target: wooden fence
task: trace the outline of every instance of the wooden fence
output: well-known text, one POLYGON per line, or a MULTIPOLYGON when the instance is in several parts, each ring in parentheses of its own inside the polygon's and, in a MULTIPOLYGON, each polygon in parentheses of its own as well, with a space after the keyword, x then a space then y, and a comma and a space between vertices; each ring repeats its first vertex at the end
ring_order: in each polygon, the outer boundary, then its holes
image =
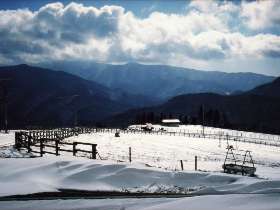
POLYGON ((15 148, 19 150, 22 148, 26 148, 28 152, 37 153, 41 156, 47 154, 60 155, 60 152, 71 152, 75 157, 78 152, 89 153, 92 159, 96 159, 97 151, 97 144, 86 143, 82 142, 75 142, 69 143, 64 141, 64 139, 73 136, 78 135, 84 133, 89 133, 94 131, 94 128, 67 128, 65 129, 50 130, 28 131, 21 131, 15 133, 15 148), (90 150, 79 149, 77 145, 85 145, 90 147, 90 150), (63 145, 71 146, 72 150, 63 148, 63 145), (52 151, 46 150, 45 148, 50 148, 54 150, 52 151), (35 149, 33 148, 39 148, 39 151, 35 149))
POLYGON ((30 149, 30 152, 40 154, 41 158, 44 154, 52 154, 58 156, 60 155, 60 152, 68 152, 73 154, 73 156, 76 156, 78 152, 81 152, 89 154, 91 159, 96 159, 97 151, 96 146, 97 148, 97 144, 86 143, 82 142, 72 142, 74 143, 61 142, 57 140, 56 139, 53 143, 55 144, 51 144, 50 142, 46 143, 43 139, 41 139, 39 144, 37 144, 33 145, 30 149), (90 150, 80 149, 79 150, 78 145, 85 145, 90 146, 90 150), (64 146, 65 145, 70 145, 72 149, 66 149, 60 146, 64 146), (53 149, 53 151, 47 150, 45 150, 45 148, 49 148, 53 149), (39 149, 39 151, 34 149, 35 146, 35 148, 38 147, 39 149))

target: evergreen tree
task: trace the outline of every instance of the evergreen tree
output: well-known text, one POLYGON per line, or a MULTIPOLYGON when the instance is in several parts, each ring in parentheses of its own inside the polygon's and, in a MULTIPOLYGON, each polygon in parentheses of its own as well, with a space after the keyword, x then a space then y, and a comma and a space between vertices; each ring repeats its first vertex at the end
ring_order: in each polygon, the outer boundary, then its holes
POLYGON ((196 117, 192 117, 192 118, 191 122, 192 120, 191 124, 196 125, 197 125, 198 121, 196 117))
POLYGON ((160 113, 160 123, 164 118, 165 120, 165 114, 164 113, 160 113))
POLYGON ((215 110, 213 116, 213 125, 214 127, 218 127, 220 123, 220 114, 218 110, 215 110))
POLYGON ((222 112, 221 117, 221 126, 226 128, 230 128, 230 124, 228 119, 226 113, 222 112))
POLYGON ((169 113, 169 119, 172 119, 173 117, 172 113, 169 113))
POLYGON ((135 124, 141 124, 141 115, 140 114, 136 114, 135 119, 135 124))
POLYGON ((198 112, 198 123, 202 125, 204 122, 203 123, 204 118, 203 120, 204 116, 202 115, 204 115, 203 111, 204 113, 204 109, 203 105, 201 105, 198 112))
POLYGON ((145 124, 147 121, 147 117, 145 112, 143 112, 141 116, 141 123, 139 124, 145 124))
POLYGON ((206 112, 205 117, 205 125, 207 125, 212 126, 213 124, 213 111, 214 110, 210 109, 206 112))
POLYGON ((147 117, 147 121, 150 123, 154 123, 155 119, 154 117, 154 113, 152 112, 150 112, 147 117))
POLYGON ((180 113, 179 118, 180 122, 183 122, 183 115, 181 114, 180 113))
POLYGON ((192 124, 193 122, 192 117, 187 115, 185 115, 184 118, 184 124, 189 125, 187 124, 192 124))

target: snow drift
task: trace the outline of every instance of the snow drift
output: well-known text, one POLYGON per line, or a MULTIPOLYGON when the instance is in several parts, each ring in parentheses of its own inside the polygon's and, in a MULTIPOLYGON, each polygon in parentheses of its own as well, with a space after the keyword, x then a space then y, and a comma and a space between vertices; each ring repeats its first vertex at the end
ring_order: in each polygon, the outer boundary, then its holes
POLYGON ((0 196, 35 193, 40 192, 54 192, 60 189, 69 189, 99 191, 119 191, 161 193, 182 193, 205 194, 209 195, 216 194, 263 193, 280 193, 280 181, 276 180, 269 180, 218 173, 198 172, 187 171, 185 172, 177 172, 148 167, 142 164, 129 164, 106 161, 80 159, 78 158, 53 157, 46 158, 23 159, 0 159, 0 166, 1 170, 0 177, 0 196))

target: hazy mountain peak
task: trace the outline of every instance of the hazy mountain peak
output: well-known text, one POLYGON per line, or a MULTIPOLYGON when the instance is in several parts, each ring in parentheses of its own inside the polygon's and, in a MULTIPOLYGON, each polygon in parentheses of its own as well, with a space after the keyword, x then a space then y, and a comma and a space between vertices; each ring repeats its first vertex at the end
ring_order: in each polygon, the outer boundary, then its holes
POLYGON ((146 95, 146 96, 159 98, 164 100, 177 95, 191 93, 198 93, 209 92, 221 94, 231 94, 238 91, 247 91, 254 88, 259 85, 270 82, 274 79, 274 77, 250 73, 228 73, 216 71, 206 71, 161 65, 145 65, 137 63, 130 63, 119 65, 88 63, 84 66, 82 63, 76 64, 73 62, 59 62, 57 63, 45 64, 45 66, 53 67, 79 76, 83 78, 97 82, 111 89, 118 89, 133 94, 146 95))

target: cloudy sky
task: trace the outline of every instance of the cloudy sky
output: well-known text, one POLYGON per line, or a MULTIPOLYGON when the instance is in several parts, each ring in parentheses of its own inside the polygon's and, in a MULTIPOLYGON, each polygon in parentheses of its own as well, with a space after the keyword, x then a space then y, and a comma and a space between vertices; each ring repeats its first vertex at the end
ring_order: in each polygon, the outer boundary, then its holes
POLYGON ((35 64, 60 60, 94 61, 105 63, 117 63, 136 62, 148 64, 164 64, 206 70, 216 70, 230 72, 238 72, 247 71, 280 76, 280 0, 252 1, 212 1, 208 0, 188 1, 164 0, 160 1, 147 0, 101 1, 87 0, 71 1, 65 0, 61 1, 39 0, 0 0, 0 65, 24 63, 35 64))

